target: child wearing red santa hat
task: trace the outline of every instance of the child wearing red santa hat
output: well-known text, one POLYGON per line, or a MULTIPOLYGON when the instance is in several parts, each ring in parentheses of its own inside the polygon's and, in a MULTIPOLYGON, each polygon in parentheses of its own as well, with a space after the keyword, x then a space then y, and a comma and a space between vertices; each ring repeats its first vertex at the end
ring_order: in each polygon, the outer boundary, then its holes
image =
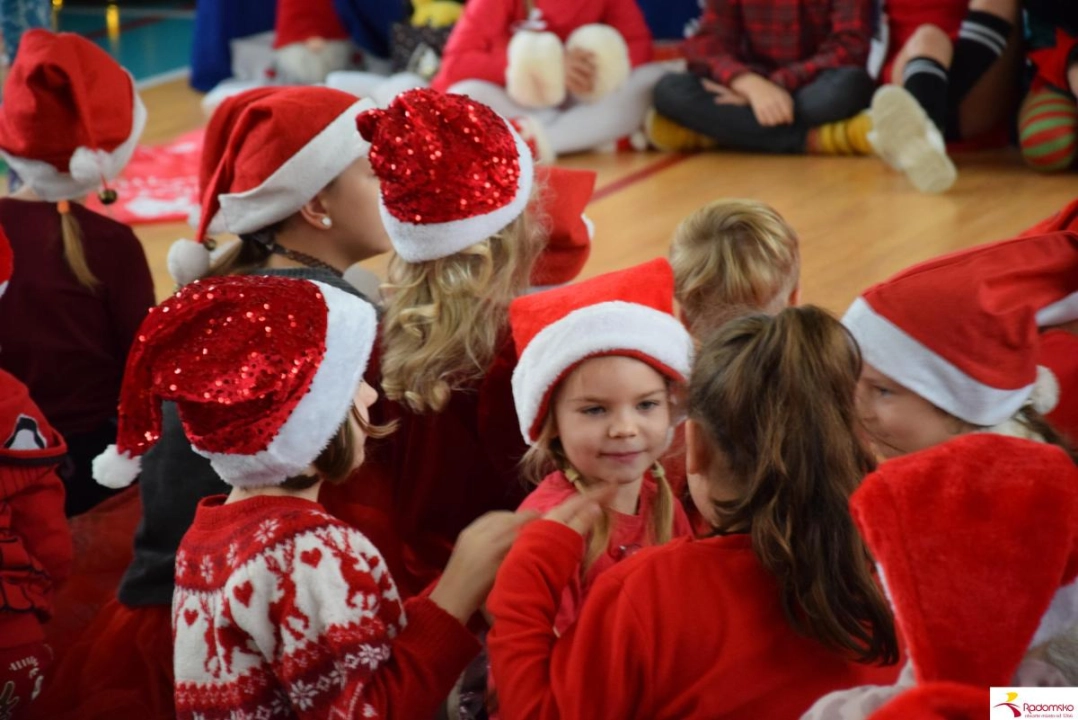
MULTIPOLYGON (((153 283, 141 244, 129 228, 83 207, 78 201, 116 177, 129 161, 145 125, 146 113, 130 75, 100 48, 80 36, 37 29, 26 33, 7 79, 0 114, 0 154, 25 183, 15 194, 0 200, 0 222, 24 268, 35 268, 13 278, 0 324, 3 367, 24 382, 51 422, 67 441, 71 463, 63 473, 69 515, 85 511, 110 494, 91 480, 90 462, 115 436, 115 407, 126 356, 139 322, 155 301, 153 283)), ((113 192, 104 188, 103 199, 113 192)))
MULTIPOLYGON (((20 381, 0 369, 0 716, 14 720, 31 717, 31 709, 51 666, 52 656, 41 625, 50 618, 54 589, 65 580, 72 561, 72 543, 64 512, 64 487, 56 471, 67 450, 64 440, 49 424, 20 381)), ((0 230, 0 298, 12 277, 13 261, 11 247, 0 230)))
POLYGON ((958 435, 978 430, 1027 438, 1070 447, 1068 442, 1043 417, 1058 405, 1060 385, 1052 372, 1038 364, 1041 348, 1039 325, 1052 325, 1078 318, 1074 277, 1078 266, 1078 235, 1068 232, 1054 232, 971 248, 919 264, 866 291, 851 306, 843 320, 863 350, 865 361, 857 401, 864 427, 880 454, 889 458, 925 449, 958 435))
POLYGON ((910 657, 896 685, 838 691, 819 700, 802 720, 896 720, 900 718, 967 720, 984 717, 989 707, 1007 698, 990 698, 989 687, 1070 684, 1050 665, 1043 662, 1043 647, 1078 622, 1075 599, 1078 584, 1078 467, 1059 447, 977 432, 883 464, 851 497, 851 512, 877 563, 910 657))
POLYGON ((478 646, 463 624, 476 609, 525 515, 491 514, 465 532, 445 574, 429 595, 402 603, 381 556, 364 535, 328 515, 315 500, 321 483, 344 481, 363 460, 365 436, 384 433, 370 424, 368 410, 377 393, 362 380, 378 327, 372 306, 327 284, 286 278, 228 277, 192 284, 153 310, 143 324, 125 376, 118 443, 94 463, 97 474, 136 472, 142 455, 161 437, 161 401, 174 401, 194 450, 207 459, 232 492, 203 500, 177 554, 173 620, 177 718, 218 718, 265 713, 316 718, 344 716, 430 717, 478 646))
POLYGON ((650 33, 640 10, 632 0, 526 0, 469 0, 449 39, 432 88, 468 95, 510 118, 530 117, 529 131, 535 135, 545 157, 594 149, 640 132, 652 88, 666 69, 662 64, 650 63, 652 50, 650 33))
MULTIPOLYGON (((386 396, 372 411, 380 423, 397 422, 398 432, 374 448, 356 483, 326 487, 323 498, 331 512, 376 534, 375 543, 384 551, 405 595, 421 592, 443 568, 459 530, 487 510, 516 508, 526 494, 517 466, 527 447, 518 433, 510 380, 516 360, 508 319, 508 304, 529 286, 546 234, 535 207, 528 209, 536 179, 531 153, 515 130, 492 110, 466 97, 422 89, 399 95, 388 109, 368 111, 357 118, 361 134, 371 142, 371 163, 381 182, 380 212, 395 250, 389 264, 388 293, 374 383, 386 396)), ((593 181, 575 185, 573 205, 582 211, 593 181)), ((547 280, 565 281, 579 265, 572 261, 547 280)), ((568 246, 586 250, 586 239, 568 246)), ((576 229, 586 229, 578 211, 576 229)), ((580 258, 576 249, 562 259, 580 258)))
POLYGON ((487 639, 505 718, 796 718, 825 692, 868 682, 894 682, 898 650, 891 616, 847 507, 849 495, 875 463, 859 439, 853 400, 860 363, 856 347, 837 320, 812 306, 786 309, 774 317, 755 315, 731 321, 704 343, 695 361, 689 391, 687 437, 690 485, 694 502, 714 528, 711 537, 682 539, 642 551, 606 571, 594 584, 577 622, 560 640, 552 630, 562 593, 586 554, 583 536, 602 512, 595 497, 577 496, 524 529, 501 570, 487 604, 495 622, 487 639))

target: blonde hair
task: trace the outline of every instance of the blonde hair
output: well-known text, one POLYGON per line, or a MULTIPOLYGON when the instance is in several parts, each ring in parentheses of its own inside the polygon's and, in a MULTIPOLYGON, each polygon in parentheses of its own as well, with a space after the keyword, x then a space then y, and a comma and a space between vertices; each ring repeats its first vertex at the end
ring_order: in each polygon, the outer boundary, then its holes
MULTIPOLYGON (((572 466, 557 435, 557 427, 551 402, 539 435, 535 442, 526 452, 521 461, 524 476, 534 484, 539 484, 546 475, 559 469, 580 493, 587 488, 586 479, 572 466)), ((647 525, 648 544, 656 545, 668 542, 673 536, 675 498, 661 463, 657 462, 650 468, 658 490, 647 525)), ((612 512, 604 508, 602 514, 593 527, 588 538, 588 546, 581 572, 585 573, 608 548, 613 527, 612 512)))
POLYGON ((675 294, 691 334, 699 338, 718 328, 728 320, 746 310, 763 311, 772 314, 780 312, 797 286, 800 272, 799 240, 794 230, 773 208, 759 201, 742 199, 721 199, 702 207, 683 220, 675 232, 670 257, 675 277, 675 294))
POLYGON ((532 269, 545 241, 540 225, 526 211, 494 236, 447 257, 419 263, 408 263, 394 253, 390 260, 386 287, 389 297, 383 323, 382 389, 387 398, 405 403, 414 413, 441 412, 453 391, 485 374, 507 329, 508 307, 512 299, 528 286, 532 269))
POLYGON ((63 247, 64 258, 73 274, 79 283, 91 291, 95 290, 100 283, 91 270, 87 261, 83 245, 81 228, 77 219, 72 213, 69 205, 65 203, 58 203, 58 210, 60 217, 61 238, 63 247))

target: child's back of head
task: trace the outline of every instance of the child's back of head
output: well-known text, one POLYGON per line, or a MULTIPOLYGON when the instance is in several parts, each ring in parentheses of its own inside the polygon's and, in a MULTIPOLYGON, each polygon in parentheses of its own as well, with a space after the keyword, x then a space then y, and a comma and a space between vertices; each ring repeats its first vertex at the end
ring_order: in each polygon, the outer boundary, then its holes
POLYGON ((730 319, 748 310, 776 314, 792 302, 799 287, 800 258, 798 237, 786 221, 770 206, 755 200, 721 199, 702 207, 683 220, 677 229, 671 247, 671 262, 675 275, 675 292, 683 318, 691 333, 699 339, 713 331, 730 319))

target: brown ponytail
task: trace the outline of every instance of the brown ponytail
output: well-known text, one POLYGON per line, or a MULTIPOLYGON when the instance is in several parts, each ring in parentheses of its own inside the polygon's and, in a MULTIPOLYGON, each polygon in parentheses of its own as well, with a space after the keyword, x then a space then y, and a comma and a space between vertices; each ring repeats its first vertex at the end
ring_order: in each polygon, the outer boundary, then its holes
POLYGON ((876 581, 868 552, 848 511, 848 497, 874 465, 874 458, 858 438, 854 396, 862 362, 855 342, 841 324, 822 309, 808 306, 786 309, 774 318, 760 315, 744 317, 728 323, 703 345, 691 378, 689 414, 724 461, 722 478, 711 478, 733 492, 737 500, 714 503, 721 519, 718 531, 747 530, 751 535, 753 548, 762 564, 778 581, 783 609, 793 629, 864 662, 894 663, 898 655, 892 615, 876 581))
POLYGON ((100 283, 91 270, 87 262, 83 245, 81 229, 76 217, 71 213, 69 204, 66 200, 56 204, 60 217, 61 236, 65 260, 78 282, 89 290, 94 291, 100 283))
POLYGON ((222 252, 220 256, 209 270, 207 277, 215 277, 248 274, 265 268, 271 252, 280 223, 249 234, 241 235, 239 240, 222 252))

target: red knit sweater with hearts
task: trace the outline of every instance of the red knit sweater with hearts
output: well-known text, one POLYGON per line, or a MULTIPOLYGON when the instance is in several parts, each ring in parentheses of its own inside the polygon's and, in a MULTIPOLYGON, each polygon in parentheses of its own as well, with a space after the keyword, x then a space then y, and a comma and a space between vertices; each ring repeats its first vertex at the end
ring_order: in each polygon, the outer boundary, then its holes
POLYGON ((297 498, 261 496, 227 505, 222 495, 203 500, 177 554, 173 619, 177 718, 228 718, 431 717, 479 646, 463 625, 423 596, 402 603, 381 556, 364 535, 326 514, 319 504, 297 498))

